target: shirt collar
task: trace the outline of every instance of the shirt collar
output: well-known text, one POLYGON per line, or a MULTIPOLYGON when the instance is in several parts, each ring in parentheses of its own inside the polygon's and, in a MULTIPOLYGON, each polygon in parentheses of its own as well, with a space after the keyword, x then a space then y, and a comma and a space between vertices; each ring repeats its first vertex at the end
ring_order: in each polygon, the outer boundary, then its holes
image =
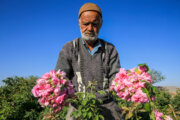
POLYGON ((97 52, 100 47, 102 47, 100 40, 98 38, 98 41, 95 45, 92 51, 90 51, 84 40, 81 38, 82 43, 91 55, 93 55, 97 52))
MULTIPOLYGON (((97 42, 94 47, 102 47, 100 40, 98 38, 97 42)), ((84 40, 81 38, 82 43, 87 47, 87 46, 84 40)))

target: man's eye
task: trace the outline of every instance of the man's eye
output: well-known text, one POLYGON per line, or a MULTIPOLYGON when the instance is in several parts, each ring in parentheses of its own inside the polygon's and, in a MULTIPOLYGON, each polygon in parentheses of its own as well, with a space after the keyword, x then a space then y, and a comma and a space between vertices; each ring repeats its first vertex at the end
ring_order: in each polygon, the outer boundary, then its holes
POLYGON ((88 26, 90 24, 86 23, 82 25, 88 26))
POLYGON ((95 23, 92 24, 93 26, 97 26, 97 24, 95 23))

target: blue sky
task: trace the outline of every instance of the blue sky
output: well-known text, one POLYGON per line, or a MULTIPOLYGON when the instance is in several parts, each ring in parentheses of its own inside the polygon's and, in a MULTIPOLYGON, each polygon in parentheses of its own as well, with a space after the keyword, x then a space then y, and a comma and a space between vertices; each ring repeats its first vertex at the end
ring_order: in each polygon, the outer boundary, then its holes
POLYGON ((80 31, 78 25, 78 12, 80 7, 87 2, 92 2, 98 4, 103 12, 103 25, 101 29, 99 37, 115 45, 119 54, 121 66, 124 68, 129 69, 134 67, 141 63, 147 63, 151 69, 159 70, 166 78, 166 80, 159 83, 156 85, 176 86, 180 86, 180 52, 180 1, 176 0, 0 0, 0 81, 6 78, 6 77, 19 76, 27 77, 31 75, 40 76, 49 71, 55 68, 59 52, 64 44, 68 41, 72 40, 75 38, 80 37, 80 31))

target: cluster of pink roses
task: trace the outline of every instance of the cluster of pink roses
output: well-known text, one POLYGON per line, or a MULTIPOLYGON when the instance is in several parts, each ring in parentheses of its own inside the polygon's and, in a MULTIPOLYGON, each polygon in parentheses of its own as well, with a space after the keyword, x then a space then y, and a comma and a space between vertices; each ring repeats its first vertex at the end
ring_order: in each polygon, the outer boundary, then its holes
POLYGON ((54 109, 54 111, 60 111, 65 104, 66 106, 65 100, 69 97, 73 95, 75 91, 74 90, 73 86, 70 81, 66 79, 66 74, 62 71, 59 70, 56 72, 53 70, 48 73, 45 73, 42 77, 42 78, 37 79, 36 83, 37 84, 33 87, 32 92, 34 96, 35 97, 39 97, 41 98, 37 101, 41 104, 42 107, 47 106, 53 107, 54 109))
POLYGON ((162 118, 162 116, 166 117, 165 118, 164 120, 174 120, 169 116, 165 115, 164 116, 163 113, 157 111, 157 109, 155 109, 155 116, 156 120, 163 120, 162 118))
POLYGON ((142 103, 149 102, 149 100, 146 94, 142 91, 142 87, 143 88, 147 87, 145 86, 146 82, 152 83, 152 81, 151 76, 145 71, 147 71, 147 67, 145 66, 141 66, 137 67, 136 69, 136 67, 130 70, 127 70, 127 71, 123 68, 121 68, 119 73, 117 73, 115 78, 112 82, 110 89, 116 91, 118 96, 121 98, 129 101, 142 103))

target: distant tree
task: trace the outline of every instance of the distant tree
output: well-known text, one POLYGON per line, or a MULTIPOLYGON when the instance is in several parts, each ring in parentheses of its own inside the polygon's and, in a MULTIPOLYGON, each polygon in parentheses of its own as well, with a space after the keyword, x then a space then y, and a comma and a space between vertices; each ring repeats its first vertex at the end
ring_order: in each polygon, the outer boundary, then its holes
POLYGON ((159 71, 152 69, 150 73, 151 77, 153 81, 153 83, 155 83, 165 80, 165 78, 160 71, 159 71))

